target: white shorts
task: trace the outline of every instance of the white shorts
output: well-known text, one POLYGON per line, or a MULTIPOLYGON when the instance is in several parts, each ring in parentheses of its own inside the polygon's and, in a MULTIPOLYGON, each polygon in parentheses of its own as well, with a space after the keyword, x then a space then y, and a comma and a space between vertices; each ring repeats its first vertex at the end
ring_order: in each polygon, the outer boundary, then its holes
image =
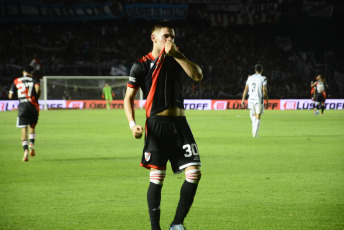
POLYGON ((248 103, 248 108, 252 110, 254 114, 260 114, 264 113, 264 104, 262 104, 255 102, 250 102, 252 103, 248 103))

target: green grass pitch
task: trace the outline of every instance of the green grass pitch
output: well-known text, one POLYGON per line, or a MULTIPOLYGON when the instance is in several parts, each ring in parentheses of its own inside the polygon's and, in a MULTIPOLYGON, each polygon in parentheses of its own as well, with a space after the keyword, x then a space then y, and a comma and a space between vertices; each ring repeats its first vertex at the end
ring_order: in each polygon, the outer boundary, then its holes
MULTIPOLYGON (((189 230, 247 230, 251 229, 264 230, 287 230, 344 229, 344 111, 325 111, 325 116, 314 116, 312 111, 267 111, 263 114, 259 134, 261 138, 255 139, 251 138, 251 125, 248 110, 228 110, 226 111, 186 111, 189 123, 197 142, 202 162, 202 178, 192 207, 184 224, 189 230)), ((150 229, 146 198, 146 194, 149 182, 149 171, 139 166, 144 139, 135 140, 130 131, 123 110, 56 110, 54 111, 41 111, 37 128, 36 156, 26 163, 21 161, 23 152, 20 141, 20 129, 15 127, 17 112, 0 112, 0 229, 81 229, 146 230, 150 229)), ((169 166, 162 193, 162 207, 161 226, 166 230, 173 219, 179 196, 179 190, 184 180, 184 175, 173 175, 169 166)), ((144 124, 145 119, 144 110, 136 110, 137 123, 144 124)))

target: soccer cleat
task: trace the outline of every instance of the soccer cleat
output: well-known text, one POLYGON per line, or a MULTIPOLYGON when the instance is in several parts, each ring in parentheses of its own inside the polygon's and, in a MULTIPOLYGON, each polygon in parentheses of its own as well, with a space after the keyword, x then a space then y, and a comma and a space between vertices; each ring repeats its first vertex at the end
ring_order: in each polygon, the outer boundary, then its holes
POLYGON ((30 150, 30 154, 33 158, 35 155, 35 151, 34 146, 31 142, 29 145, 30 150))
POLYGON ((177 225, 171 225, 169 229, 170 230, 186 230, 186 228, 181 224, 177 225))
POLYGON ((23 162, 29 161, 28 156, 28 151, 26 150, 24 151, 23 162))

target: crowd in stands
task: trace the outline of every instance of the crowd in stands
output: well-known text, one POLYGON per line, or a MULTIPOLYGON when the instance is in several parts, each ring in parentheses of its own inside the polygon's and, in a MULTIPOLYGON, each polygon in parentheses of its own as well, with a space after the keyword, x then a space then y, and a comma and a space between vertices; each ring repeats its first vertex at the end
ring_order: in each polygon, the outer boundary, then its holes
MULTIPOLYGON (((205 25, 185 24, 176 24, 176 38, 175 42, 179 48, 188 58, 201 66, 204 74, 204 80, 198 84, 186 78, 185 85, 185 98, 240 99, 248 76, 254 73, 254 64, 259 63, 264 65, 263 75, 267 76, 268 80, 269 97, 277 99, 290 98, 310 98, 310 83, 317 74, 309 65, 306 60, 302 60, 290 44, 282 46, 274 29, 264 25, 254 26, 213 27, 205 25)), ((21 66, 30 62, 32 58, 37 58, 44 66, 45 76, 128 76, 133 61, 145 55, 150 51, 152 46, 150 38, 150 23, 132 23, 128 24, 114 23, 88 23, 48 24, 25 24, 5 25, 0 28, 0 53, 1 85, 3 92, 1 99, 6 99, 6 92, 14 78, 20 75, 21 66)), ((65 90, 61 88, 61 92, 55 92, 57 99, 62 99, 65 90)), ((338 85, 333 84, 336 92, 341 90, 338 85)))

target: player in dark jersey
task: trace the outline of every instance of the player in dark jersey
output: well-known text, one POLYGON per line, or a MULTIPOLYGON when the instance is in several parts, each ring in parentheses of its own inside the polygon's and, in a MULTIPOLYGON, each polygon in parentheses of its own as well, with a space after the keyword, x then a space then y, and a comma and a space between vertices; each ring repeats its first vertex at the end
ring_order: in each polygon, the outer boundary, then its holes
POLYGON ((40 95, 40 84, 38 79, 33 78, 34 72, 34 68, 31 66, 26 66, 23 71, 23 77, 17 78, 14 81, 10 89, 9 94, 9 98, 12 99, 14 92, 17 91, 18 98, 19 102, 18 110, 17 127, 21 129, 21 140, 24 151, 23 162, 28 161, 29 151, 30 147, 30 155, 35 157, 35 151, 34 144, 36 136, 35 135, 35 127, 38 121, 39 109, 38 99, 40 95), (29 143, 28 140, 28 132, 29 134, 29 143))
POLYGON ((147 194, 149 212, 152 230, 160 230, 160 211, 161 191, 166 173, 167 161, 170 161, 173 172, 178 173, 185 171, 185 180, 180 192, 180 198, 174 219, 170 226, 170 230, 177 229, 185 229, 183 225, 184 220, 193 202, 201 175, 200 167, 201 163, 196 143, 186 119, 184 109, 183 86, 183 81, 187 76, 196 81, 202 80, 203 76, 202 71, 198 65, 188 60, 176 47, 174 42, 175 34, 174 29, 167 25, 159 25, 152 28, 151 38, 153 45, 152 51, 134 63, 130 72, 130 76, 124 101, 124 107, 127 118, 134 137, 138 139, 142 137, 143 127, 135 123, 134 100, 136 93, 140 87, 146 98, 146 110, 145 143, 141 163, 142 166, 150 170, 150 183, 147 194))

